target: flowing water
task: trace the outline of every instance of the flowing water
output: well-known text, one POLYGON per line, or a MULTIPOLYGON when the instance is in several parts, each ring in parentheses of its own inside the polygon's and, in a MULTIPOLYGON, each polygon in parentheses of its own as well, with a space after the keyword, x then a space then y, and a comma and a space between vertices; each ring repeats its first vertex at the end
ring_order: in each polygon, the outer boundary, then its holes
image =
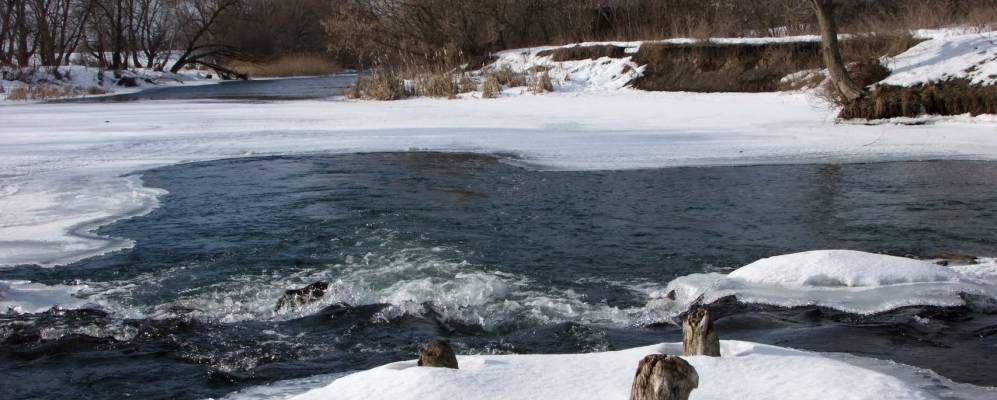
POLYGON ((215 84, 184 86, 172 86, 147 89, 133 93, 65 100, 60 102, 115 102, 149 100, 221 100, 260 101, 321 99, 342 95, 354 82, 358 75, 353 72, 334 75, 290 78, 226 81, 215 84))
MULTIPOLYGON (((553 353, 602 351, 681 339, 674 314, 649 302, 649 295, 677 277, 700 272, 726 272, 763 257, 814 249, 841 248, 925 258, 948 252, 997 256, 997 164, 978 162, 916 162, 846 165, 802 165, 697 168, 599 172, 530 171, 488 156, 430 153, 392 153, 236 159, 171 166, 142 173, 146 185, 168 190, 161 207, 147 216, 121 221, 100 230, 102 234, 135 239, 136 247, 56 269, 22 268, 0 272, 0 279, 86 286, 79 294, 94 305, 83 310, 0 316, 0 385, 4 398, 205 398, 272 381, 362 369, 415 356, 420 344, 433 337, 449 337, 462 353, 553 353), (318 281, 331 283, 322 302, 293 311, 273 311, 282 291, 318 281)), ((912 307, 867 317, 816 307, 784 308, 728 303, 717 306, 720 336, 819 351, 846 352, 930 368, 951 379, 979 385, 997 385, 997 369, 979 367, 995 363, 997 316, 970 308, 912 307)))

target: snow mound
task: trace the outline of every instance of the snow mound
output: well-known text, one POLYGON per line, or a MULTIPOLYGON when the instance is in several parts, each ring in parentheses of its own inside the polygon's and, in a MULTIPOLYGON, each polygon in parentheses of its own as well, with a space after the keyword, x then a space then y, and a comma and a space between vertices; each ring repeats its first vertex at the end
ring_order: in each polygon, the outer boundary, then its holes
POLYGON ((959 78, 970 80, 973 84, 990 85, 997 83, 997 32, 972 33, 960 32, 933 32, 923 31, 916 34, 920 37, 927 37, 931 39, 917 45, 903 53, 891 58, 885 58, 882 63, 894 72, 879 84, 883 85, 911 86, 923 83, 942 81, 959 78))
POLYGON ((929 262, 891 256, 844 250, 821 250, 785 255, 763 259, 727 274, 694 274, 676 279, 669 283, 665 290, 652 293, 651 298, 674 299, 674 309, 681 310, 698 301, 711 303, 728 296, 735 296, 740 302, 788 307, 807 306, 822 306, 857 314, 872 314, 909 306, 935 306, 950 307, 966 305, 961 293, 997 298, 997 289, 987 277, 988 268, 973 269, 975 276, 959 272, 967 267, 943 267, 929 262))
MULTIPOLYGON (((403 361, 342 377, 329 383, 327 379, 312 379, 314 386, 308 390, 301 386, 307 382, 298 380, 269 385, 265 391, 251 389, 225 397, 230 400, 272 398, 303 400, 318 399, 494 399, 569 399, 573 400, 592 399, 604 400, 627 399, 634 372, 640 359, 649 354, 681 354, 681 343, 672 343, 612 352, 558 355, 459 356, 460 369, 417 368, 414 361, 403 361)), ((700 387, 691 395, 698 400, 721 399, 822 399, 936 399, 934 395, 919 388, 918 384, 901 380, 892 376, 812 353, 739 341, 722 341, 722 358, 699 356, 686 358, 698 371, 700 387)))
POLYGON ((837 287, 871 287, 911 283, 942 282, 958 282, 960 277, 958 273, 930 262, 898 257, 846 250, 825 250, 804 252, 761 259, 730 273, 728 277, 751 283, 790 286, 837 287))

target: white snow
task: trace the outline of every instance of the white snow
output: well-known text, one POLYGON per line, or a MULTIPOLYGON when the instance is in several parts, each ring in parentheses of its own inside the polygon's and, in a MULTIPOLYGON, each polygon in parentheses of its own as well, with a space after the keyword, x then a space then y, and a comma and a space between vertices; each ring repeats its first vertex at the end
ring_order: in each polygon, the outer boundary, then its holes
POLYGON ((922 83, 941 81, 957 78, 967 79, 976 84, 991 85, 997 82, 997 32, 986 32, 978 33, 945 30, 941 31, 918 31, 917 36, 930 39, 892 58, 885 58, 882 63, 892 70, 892 74, 879 84, 883 85, 910 86, 922 83))
MULTIPOLYGON (((458 356, 461 369, 417 368, 414 361, 399 362, 342 377, 330 376, 276 383, 231 394, 227 400, 266 399, 308 400, 317 399, 361 399, 366 400, 501 399, 596 400, 627 399, 631 383, 639 360, 649 354, 681 354, 681 343, 670 343, 613 352, 559 355, 458 356)), ((698 356, 685 359, 697 369, 699 386, 690 397, 698 400, 719 399, 797 399, 839 400, 937 399, 936 393, 967 399, 985 399, 994 394, 992 390, 977 388, 950 388, 941 384, 945 380, 909 372, 909 367, 891 367, 865 368, 852 361, 839 361, 818 354, 740 341, 722 341, 722 358, 698 356)))
POLYGON ((953 282, 959 281, 959 274, 931 262, 892 256, 845 250, 830 250, 828 251, 812 251, 766 258, 747 265, 729 274, 730 278, 739 279, 749 283, 790 286, 835 287, 869 287, 913 283, 953 282))
POLYGON ((943 267, 930 262, 890 256, 843 250, 823 250, 777 256, 760 260, 725 275, 715 273, 690 275, 673 280, 664 290, 653 292, 651 296, 668 305, 668 294, 673 291, 675 299, 671 309, 678 311, 687 309, 689 305, 700 299, 705 303, 711 303, 727 296, 735 296, 740 302, 772 305, 787 307, 817 305, 858 314, 872 314, 902 307, 919 305, 958 306, 966 304, 959 293, 974 294, 997 300, 997 288, 992 281, 997 275, 987 275, 992 269, 982 268, 975 270, 975 275, 959 273, 966 267, 943 267))

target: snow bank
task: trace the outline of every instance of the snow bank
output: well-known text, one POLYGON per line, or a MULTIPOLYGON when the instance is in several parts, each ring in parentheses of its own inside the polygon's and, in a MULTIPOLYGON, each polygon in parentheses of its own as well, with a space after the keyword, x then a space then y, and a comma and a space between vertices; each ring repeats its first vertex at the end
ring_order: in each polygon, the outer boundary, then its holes
POLYGON ((28 85, 22 79, 34 84, 45 84, 67 88, 81 89, 80 93, 85 93, 87 89, 95 89, 92 94, 77 94, 76 97, 93 97, 117 94, 134 93, 148 88, 169 86, 214 84, 220 82, 218 79, 209 78, 209 74, 198 71, 185 70, 179 73, 172 73, 147 69, 136 69, 121 71, 120 76, 133 79, 136 86, 126 87, 117 84, 118 79, 112 71, 78 65, 58 67, 59 71, 62 75, 63 80, 56 80, 47 67, 39 68, 20 80, 6 80, 18 75, 17 71, 7 71, 0 80, 0 87, 5 88, 0 93, 0 103, 6 102, 11 93, 16 89, 28 85))
POLYGON ((943 30, 939 31, 916 31, 916 36, 929 39, 903 53, 891 58, 885 58, 882 63, 894 72, 879 84, 883 85, 910 86, 922 83, 948 80, 955 78, 969 79, 973 84, 991 85, 997 82, 997 32, 969 33, 962 31, 943 30))
MULTIPOLYGON (((366 400, 389 399, 492 399, 607 400, 628 398, 630 385, 639 360, 650 353, 681 354, 681 343, 672 343, 613 352, 559 355, 458 356, 461 369, 416 368, 415 361, 398 362, 336 379, 313 378, 310 382, 300 380, 271 384, 266 389, 254 388, 225 397, 230 400, 259 399, 361 399, 366 400)), ((701 356, 685 358, 697 369, 700 385, 692 394, 693 399, 746 399, 816 399, 825 400, 848 399, 933 399, 938 398, 915 382, 907 382, 889 375, 812 353, 740 341, 722 341, 722 359, 701 356)))
POLYGON ((674 310, 683 310, 698 300, 710 303, 727 296, 735 296, 740 302, 772 305, 786 307, 817 305, 857 314, 871 314, 908 306, 930 305, 939 306, 960 306, 966 304, 960 293, 972 294, 997 299, 997 288, 990 279, 997 275, 987 275, 988 268, 974 270, 975 277, 958 272, 968 267, 943 267, 930 262, 890 256, 843 250, 824 250, 785 255, 763 259, 727 274, 695 274, 673 280, 665 290, 652 293, 652 297, 665 302, 674 297, 674 310))

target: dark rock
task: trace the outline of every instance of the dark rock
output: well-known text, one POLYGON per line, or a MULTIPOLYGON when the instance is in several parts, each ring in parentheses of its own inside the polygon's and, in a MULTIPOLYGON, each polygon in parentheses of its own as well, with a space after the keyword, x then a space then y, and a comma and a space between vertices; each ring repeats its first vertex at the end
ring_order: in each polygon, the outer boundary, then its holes
POLYGON ((275 310, 278 312, 288 309, 292 309, 319 301, 324 297, 325 292, 328 288, 329 284, 326 282, 319 281, 300 289, 296 289, 286 290, 284 295, 277 302, 275 310))
POLYGON ((417 365, 421 367, 434 367, 458 369, 458 364, 455 352, 452 346, 446 340, 435 340, 424 345, 421 351, 417 365))

